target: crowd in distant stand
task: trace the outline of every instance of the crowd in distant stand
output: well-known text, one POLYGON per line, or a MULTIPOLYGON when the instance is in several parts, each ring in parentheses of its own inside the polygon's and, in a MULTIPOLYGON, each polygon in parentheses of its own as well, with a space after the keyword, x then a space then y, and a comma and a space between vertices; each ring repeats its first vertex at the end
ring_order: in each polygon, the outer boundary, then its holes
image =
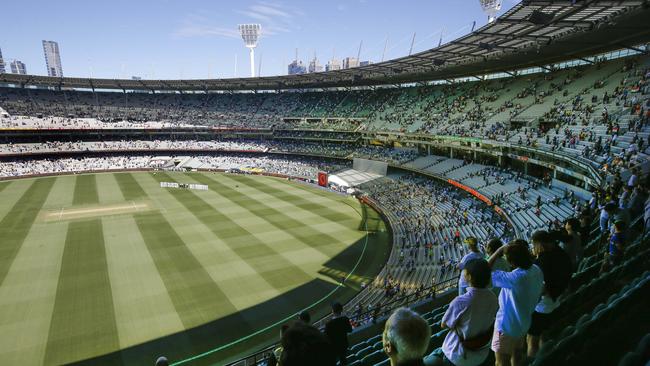
MULTIPOLYGON (((14 177, 30 175, 65 173, 73 173, 89 171, 94 171, 128 169, 161 169, 174 167, 174 158, 147 155, 145 156, 118 156, 28 160, 20 160, 0 162, 0 177, 14 177)), ((335 164, 322 161, 315 158, 299 158, 287 159, 279 157, 208 156, 197 155, 189 157, 203 164, 200 168, 207 169, 220 169, 225 170, 238 169, 269 173, 274 173, 311 179, 316 179, 319 171, 331 172, 342 169, 344 165, 335 164)))
POLYGON ((135 157, 131 156, 126 157, 121 156, 117 157, 87 158, 68 158, 48 160, 23 160, 0 162, 0 177, 14 177, 32 175, 59 173, 73 173, 87 171, 94 171, 124 169, 151 168, 157 168, 161 167, 160 162, 156 162, 152 156, 139 156, 135 157))
POLYGON ((324 162, 316 158, 307 158, 309 157, 287 159, 279 157, 267 156, 258 157, 224 156, 197 156, 195 159, 203 163, 202 169, 207 167, 216 169, 231 170, 235 169, 256 171, 257 170, 265 172, 312 179, 316 179, 318 172, 333 172, 343 169, 346 165, 324 162))
POLYGON ((28 153, 88 151, 137 150, 204 150, 208 151, 215 150, 269 152, 281 152, 342 157, 358 157, 385 161, 391 163, 399 164, 417 158, 417 151, 410 149, 397 149, 374 146, 360 147, 353 144, 324 143, 289 141, 230 140, 211 140, 207 141, 197 140, 120 140, 118 141, 110 141, 90 142, 86 141, 64 142, 58 141, 39 143, 14 143, 0 144, 0 154, 17 154, 28 153))

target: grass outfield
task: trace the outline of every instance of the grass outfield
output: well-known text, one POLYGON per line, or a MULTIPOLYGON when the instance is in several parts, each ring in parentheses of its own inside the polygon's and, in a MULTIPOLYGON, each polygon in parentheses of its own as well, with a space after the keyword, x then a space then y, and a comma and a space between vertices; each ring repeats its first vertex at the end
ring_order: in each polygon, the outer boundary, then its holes
MULTIPOLYGON (((389 239, 386 232, 367 235, 363 219, 369 211, 354 199, 277 178, 208 173, 107 173, 0 181, 0 356, 3 364, 19 365, 98 364, 152 364, 156 356, 165 354, 174 363, 205 352, 211 353, 186 364, 222 364, 277 338, 279 323, 307 306, 315 318, 325 313, 331 300, 347 301, 359 290, 361 281, 370 282, 388 257, 389 239), (209 192, 159 187, 160 181, 207 184, 209 192), (354 269, 343 287, 337 284, 354 269)), ((377 215, 372 211, 369 224, 377 225, 377 215)))

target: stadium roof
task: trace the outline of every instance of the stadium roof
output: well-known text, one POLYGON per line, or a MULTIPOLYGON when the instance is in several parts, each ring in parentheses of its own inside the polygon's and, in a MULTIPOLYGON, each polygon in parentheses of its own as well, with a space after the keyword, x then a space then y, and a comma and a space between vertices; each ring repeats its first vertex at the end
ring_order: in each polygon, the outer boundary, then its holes
POLYGON ((627 48, 650 40, 650 7, 647 0, 629 0, 623 1, 601 0, 524 0, 505 13, 495 21, 471 33, 432 49, 404 57, 365 66, 333 71, 295 75, 247 78, 213 79, 155 80, 108 79, 66 77, 62 78, 30 75, 0 74, 0 83, 28 86, 43 86, 61 88, 180 91, 241 90, 270 90, 384 85, 482 75, 551 64, 572 59, 581 58, 616 49, 627 48))

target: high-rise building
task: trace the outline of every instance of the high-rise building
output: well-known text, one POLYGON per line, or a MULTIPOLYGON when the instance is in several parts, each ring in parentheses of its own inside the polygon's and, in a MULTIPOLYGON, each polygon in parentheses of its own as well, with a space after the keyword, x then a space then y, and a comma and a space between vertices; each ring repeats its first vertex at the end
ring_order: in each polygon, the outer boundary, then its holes
POLYGON ((288 74, 291 75, 298 74, 302 74, 306 73, 307 69, 306 68, 301 60, 293 60, 288 66, 288 74))
POLYGON ((6 73, 5 64, 3 59, 1 49, 0 51, 0 73, 6 73))
POLYGON ((22 62, 18 60, 13 60, 10 65, 11 71, 12 73, 17 74, 26 74, 26 65, 22 62))
POLYGON ((346 57, 343 61, 342 69, 348 69, 354 67, 358 67, 359 65, 359 61, 357 58, 351 57, 346 57))
POLYGON ((62 68, 59 47, 57 42, 42 40, 46 64, 47 68, 48 76, 63 77, 62 68))
POLYGON ((316 57, 314 57, 310 62, 308 66, 308 72, 311 73, 315 72, 319 72, 323 71, 323 66, 321 65, 316 57))
POLYGON ((328 71, 340 70, 341 69, 341 65, 339 60, 335 59, 331 59, 326 65, 325 69, 328 71))

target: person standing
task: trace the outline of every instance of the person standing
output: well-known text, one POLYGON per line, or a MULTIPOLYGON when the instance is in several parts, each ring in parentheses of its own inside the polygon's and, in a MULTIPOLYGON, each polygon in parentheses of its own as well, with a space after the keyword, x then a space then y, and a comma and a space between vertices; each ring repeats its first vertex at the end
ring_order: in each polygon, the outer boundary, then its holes
POLYGON ((349 345, 348 342, 348 335, 352 330, 349 318, 346 316, 342 315, 343 308, 341 304, 335 301, 332 305, 333 318, 325 324, 325 334, 330 341, 333 347, 333 350, 337 359, 340 363, 340 365, 347 365, 347 354, 349 345))
POLYGON ((496 316, 491 348, 495 352, 496 366, 510 365, 514 366, 523 364, 523 351, 526 335, 529 329, 533 312, 542 294, 543 286, 543 274, 540 268, 533 264, 533 258, 529 251, 527 242, 523 240, 515 240, 508 245, 501 247, 489 258, 488 263, 493 266, 497 258, 505 254, 507 261, 513 268, 512 272, 496 271, 492 272, 492 280, 493 286, 501 288, 499 299, 499 309, 496 316))
MULTIPOLYGON (((494 238, 489 241, 485 247, 486 255, 486 260, 500 248, 504 245, 500 239, 494 238)), ((506 260, 502 257, 497 257, 494 263, 491 267, 492 271, 498 270, 508 272, 511 270, 510 266, 506 260)), ((492 287, 492 291, 494 292, 497 297, 500 293, 500 288, 496 287, 492 287)))
POLYGON ((569 254, 561 247, 557 243, 551 234, 545 231, 537 231, 532 235, 533 253, 536 257, 535 263, 542 271, 544 278, 544 289, 540 300, 535 307, 535 311, 532 315, 531 325, 527 334, 527 342, 528 346, 527 353, 528 357, 534 357, 542 344, 542 334, 553 322, 556 318, 554 311, 559 305, 558 299, 568 286, 573 272, 573 264, 569 254))
MULTIPOLYGON (((464 255, 457 267, 461 272, 463 271, 465 264, 471 260, 477 259, 481 259, 484 257, 479 250, 478 245, 478 240, 474 237, 469 237, 465 239, 465 243, 469 249, 469 254, 464 255)), ((465 293, 468 284, 464 277, 465 276, 460 276, 458 284, 458 292, 459 296, 465 293)))
MULTIPOLYGON (((583 256, 583 252, 584 252, 581 238, 578 232, 580 228, 580 223, 577 219, 572 217, 566 220, 565 223, 564 228, 567 234, 563 235, 563 239, 560 246, 569 256, 574 270, 576 270, 583 256)), ((532 245, 535 245, 534 241, 532 245)))
POLYGON ((623 257, 626 241, 625 231, 626 227, 624 221, 616 221, 613 226, 613 232, 609 240, 608 250, 606 254, 605 259, 601 267, 601 273, 606 272, 623 261, 623 257))
POLYGON ((440 366, 451 363, 456 366, 476 366, 481 364, 488 358, 490 341, 493 333, 493 326, 498 306, 497 297, 488 287, 491 280, 491 270, 486 260, 482 259, 470 260, 466 265, 462 275, 466 277, 469 286, 466 293, 455 298, 450 304, 441 321, 441 328, 450 328, 442 346, 442 355, 438 355, 435 351, 424 359, 424 365, 429 366, 440 366))

